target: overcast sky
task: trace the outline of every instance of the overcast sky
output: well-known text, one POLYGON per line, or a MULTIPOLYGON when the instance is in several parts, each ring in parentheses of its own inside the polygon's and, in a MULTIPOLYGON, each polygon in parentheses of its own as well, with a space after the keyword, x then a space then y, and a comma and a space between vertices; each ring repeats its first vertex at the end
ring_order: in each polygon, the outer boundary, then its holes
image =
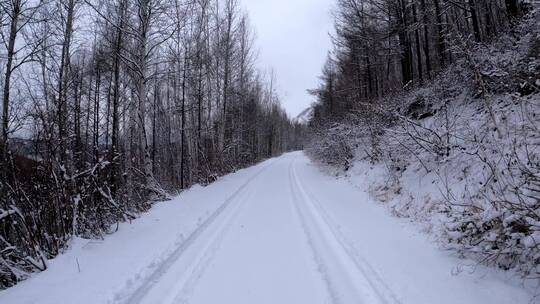
POLYGON ((328 52, 332 48, 329 35, 333 28, 333 21, 330 13, 334 0, 242 0, 243 6, 247 9, 251 22, 255 29, 257 38, 256 45, 260 50, 258 61, 258 67, 268 70, 273 68, 278 84, 278 90, 284 107, 293 118, 310 105, 315 100, 305 91, 317 87, 320 73, 328 52))

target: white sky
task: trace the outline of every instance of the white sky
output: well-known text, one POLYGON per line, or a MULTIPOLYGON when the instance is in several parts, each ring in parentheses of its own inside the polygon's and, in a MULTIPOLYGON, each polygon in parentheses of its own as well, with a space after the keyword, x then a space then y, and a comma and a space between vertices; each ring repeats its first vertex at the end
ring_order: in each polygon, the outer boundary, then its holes
POLYGON ((321 70, 331 45, 329 34, 333 29, 333 20, 331 16, 331 10, 334 0, 243 0, 243 5, 246 9, 256 33, 256 45, 260 50, 258 61, 258 66, 265 70, 273 69, 277 80, 278 91, 283 106, 292 117, 296 116, 310 105, 315 100, 305 90, 316 88, 321 70))

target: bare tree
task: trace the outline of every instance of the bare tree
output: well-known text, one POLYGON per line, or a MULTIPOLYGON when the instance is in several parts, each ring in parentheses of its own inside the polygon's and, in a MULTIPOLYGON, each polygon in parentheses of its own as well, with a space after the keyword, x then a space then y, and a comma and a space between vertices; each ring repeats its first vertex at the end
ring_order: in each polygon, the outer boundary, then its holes
POLYGON ((0 28, 0 35, 6 47, 6 63, 4 69, 5 73, 3 81, 2 110, 2 132, 0 140, 0 164, 6 157, 6 153, 8 150, 9 123, 10 117, 10 98, 12 77, 15 70, 33 59, 35 53, 40 44, 40 40, 30 42, 27 36, 26 47, 16 48, 16 43, 21 33, 29 23, 35 22, 35 14, 42 3, 37 3, 29 5, 27 0, 13 0, 11 1, 0 1, 0 12, 7 17, 5 21, 8 28, 7 34, 0 28))

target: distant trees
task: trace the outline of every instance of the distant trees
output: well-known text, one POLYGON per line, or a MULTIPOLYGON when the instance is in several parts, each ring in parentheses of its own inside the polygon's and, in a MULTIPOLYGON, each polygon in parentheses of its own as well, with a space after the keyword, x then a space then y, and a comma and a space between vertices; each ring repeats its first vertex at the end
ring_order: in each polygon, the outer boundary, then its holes
POLYGON ((71 236, 100 237, 114 229, 113 223, 133 218, 138 212, 147 210, 151 201, 166 198, 168 194, 196 183, 208 184, 218 176, 280 153, 300 147, 302 127, 291 122, 280 106, 272 82, 254 67, 255 51, 249 21, 235 0, 120 0, 108 1, 56 0, 48 1, 0 0, 0 29, 1 33, 0 60, 2 99, 2 126, 0 170, 0 288, 9 286, 26 277, 29 271, 46 268, 45 260, 63 250, 71 236))
POLYGON ((335 15, 336 20, 335 53, 329 60, 334 62, 324 67, 321 87, 318 96, 326 95, 318 106, 317 114, 340 118, 350 109, 357 106, 360 101, 369 102, 384 95, 428 81, 439 71, 453 62, 459 50, 455 41, 487 42, 499 31, 506 28, 509 23, 520 14, 522 4, 516 0, 495 1, 475 0, 446 1, 442 0, 338 0, 335 15), (321 104, 328 102, 335 103, 335 99, 344 105, 339 107, 321 104))

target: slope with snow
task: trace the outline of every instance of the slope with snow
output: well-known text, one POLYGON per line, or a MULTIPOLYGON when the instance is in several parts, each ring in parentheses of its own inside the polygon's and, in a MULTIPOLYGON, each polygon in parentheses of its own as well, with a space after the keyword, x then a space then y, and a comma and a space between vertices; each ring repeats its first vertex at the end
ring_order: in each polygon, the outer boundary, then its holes
POLYGON ((305 125, 309 123, 313 116, 313 109, 311 106, 300 113, 294 120, 297 123, 305 125))
POLYGON ((467 266, 468 262, 458 259, 439 249, 404 221, 392 217, 382 208, 373 203, 366 192, 358 190, 347 183, 322 174, 301 152, 294 152, 227 176, 207 188, 195 187, 170 202, 160 203, 147 215, 131 224, 122 224, 118 232, 101 241, 75 240, 70 250, 52 261, 50 269, 10 289, 0 292, 0 303, 20 304, 103 303, 185 303, 202 304, 225 303, 311 303, 412 303, 417 304, 430 303, 530 303, 531 295, 514 280, 503 273, 481 267, 467 266))

